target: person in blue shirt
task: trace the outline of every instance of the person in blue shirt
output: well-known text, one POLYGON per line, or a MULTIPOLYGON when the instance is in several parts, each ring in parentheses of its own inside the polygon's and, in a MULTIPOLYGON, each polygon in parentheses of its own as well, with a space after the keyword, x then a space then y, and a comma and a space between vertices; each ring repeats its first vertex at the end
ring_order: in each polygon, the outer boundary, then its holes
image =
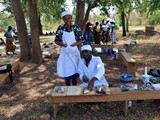
POLYGON ((15 47, 13 43, 12 30, 12 26, 8 26, 8 30, 4 32, 6 33, 4 35, 6 38, 6 54, 9 55, 8 51, 9 52, 13 52, 14 55, 15 53, 15 47))

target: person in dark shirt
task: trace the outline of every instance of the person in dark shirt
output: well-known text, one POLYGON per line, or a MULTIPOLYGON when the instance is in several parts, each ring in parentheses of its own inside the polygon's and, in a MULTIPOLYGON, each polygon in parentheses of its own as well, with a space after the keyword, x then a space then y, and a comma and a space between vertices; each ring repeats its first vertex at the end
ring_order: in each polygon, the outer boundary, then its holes
POLYGON ((96 22, 94 27, 93 28, 93 32, 94 40, 95 44, 100 44, 100 27, 98 22, 96 22))
POLYGON ((92 24, 89 22, 87 22, 85 26, 85 31, 84 35, 85 37, 85 44, 90 44, 92 41, 92 28, 91 30, 92 24))

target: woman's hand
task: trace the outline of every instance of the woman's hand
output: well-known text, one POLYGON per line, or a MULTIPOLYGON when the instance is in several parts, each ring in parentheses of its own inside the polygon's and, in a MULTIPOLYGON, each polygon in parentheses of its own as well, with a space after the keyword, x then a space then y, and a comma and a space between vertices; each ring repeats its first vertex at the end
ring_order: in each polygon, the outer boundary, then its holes
POLYGON ((67 47, 67 44, 64 43, 60 41, 56 41, 56 44, 60 46, 60 47, 64 46, 62 47, 67 47))
POLYGON ((61 46, 66 47, 67 47, 67 44, 62 43, 64 44, 61 46))

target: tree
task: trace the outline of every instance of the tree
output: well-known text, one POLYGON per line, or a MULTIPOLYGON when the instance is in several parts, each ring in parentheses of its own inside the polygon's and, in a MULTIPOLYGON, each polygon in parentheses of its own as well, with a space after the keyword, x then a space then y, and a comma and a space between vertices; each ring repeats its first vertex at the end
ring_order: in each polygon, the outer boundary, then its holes
POLYGON ((148 15, 149 14, 155 13, 154 12, 154 11, 159 10, 160 10, 160 4, 159 0, 150 0, 149 3, 148 15))
POLYGON ((113 7, 115 5, 118 9, 119 13, 121 14, 122 28, 122 33, 123 31, 122 36, 126 36, 126 32, 125 23, 125 7, 126 7, 124 3, 125 3, 125 0, 124 1, 122 0, 111 0, 113 7))
POLYGON ((130 14, 135 8, 136 10, 136 6, 140 4, 140 0, 111 0, 113 6, 116 6, 118 8, 118 12, 121 14, 122 28, 123 31, 122 36, 126 36, 126 31, 129 31, 129 22, 130 14))
POLYGON ((31 31, 32 47, 32 62, 39 64, 42 63, 43 59, 42 58, 42 54, 40 45, 39 32, 38 19, 37 8, 37 4, 36 0, 28 0, 28 4, 30 23, 31 31))
MULTIPOLYGON (((43 31, 42 29, 43 27, 41 21, 42 16, 44 18, 45 16, 45 20, 50 22, 51 21, 56 20, 54 19, 59 20, 61 18, 60 15, 60 14, 62 11, 63 9, 64 11, 65 4, 65 0, 39 0, 35 1, 37 2, 37 7, 38 17, 39 35, 43 35, 43 31)), ((22 5, 25 12, 28 13, 27 8, 27 6, 28 0, 20 0, 22 1, 22 5)), ((27 13, 26 15, 28 15, 27 13)))
POLYGON ((37 9, 38 13, 38 15, 39 21, 38 19, 39 27, 39 34, 41 35, 43 34, 41 21, 41 17, 43 17, 44 19, 44 16, 46 21, 49 21, 58 20, 62 17, 60 15, 63 10, 64 10, 65 4, 65 0, 39 0, 37 1, 38 11, 37 9))
POLYGON ((84 32, 85 23, 87 22, 90 14, 90 12, 93 8, 97 7, 101 7, 101 9, 104 13, 105 12, 106 15, 108 15, 107 7, 110 6, 109 0, 76 0, 76 16, 75 23, 79 25, 83 32, 84 32), (85 8, 87 8, 86 10, 85 12, 85 8))
POLYGON ((30 48, 28 35, 26 25, 24 16, 21 5, 20 0, 11 0, 11 4, 13 9, 13 11, 15 18, 17 26, 19 39, 20 45, 20 50, 21 52, 20 56, 20 60, 23 61, 28 62, 31 58, 31 50, 30 48))
POLYGON ((85 1, 83 0, 77 0, 76 11, 76 15, 75 24, 79 25, 79 26, 82 30, 83 32, 83 30, 84 26, 83 28, 84 24, 84 20, 83 22, 84 18, 84 14, 85 6, 85 1))

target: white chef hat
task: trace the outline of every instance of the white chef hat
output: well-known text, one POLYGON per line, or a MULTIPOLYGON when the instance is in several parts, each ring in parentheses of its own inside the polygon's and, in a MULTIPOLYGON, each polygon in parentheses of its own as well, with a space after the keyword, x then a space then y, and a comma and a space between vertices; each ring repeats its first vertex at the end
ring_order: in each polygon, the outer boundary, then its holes
POLYGON ((81 51, 85 50, 92 51, 92 47, 89 45, 84 45, 81 47, 81 51))
POLYGON ((63 11, 61 14, 62 19, 65 15, 72 15, 72 13, 71 12, 66 10, 67 11, 63 11))
POLYGON ((111 18, 107 18, 107 21, 111 21, 111 18))
POLYGON ((111 20, 110 22, 115 23, 115 20, 111 20))

